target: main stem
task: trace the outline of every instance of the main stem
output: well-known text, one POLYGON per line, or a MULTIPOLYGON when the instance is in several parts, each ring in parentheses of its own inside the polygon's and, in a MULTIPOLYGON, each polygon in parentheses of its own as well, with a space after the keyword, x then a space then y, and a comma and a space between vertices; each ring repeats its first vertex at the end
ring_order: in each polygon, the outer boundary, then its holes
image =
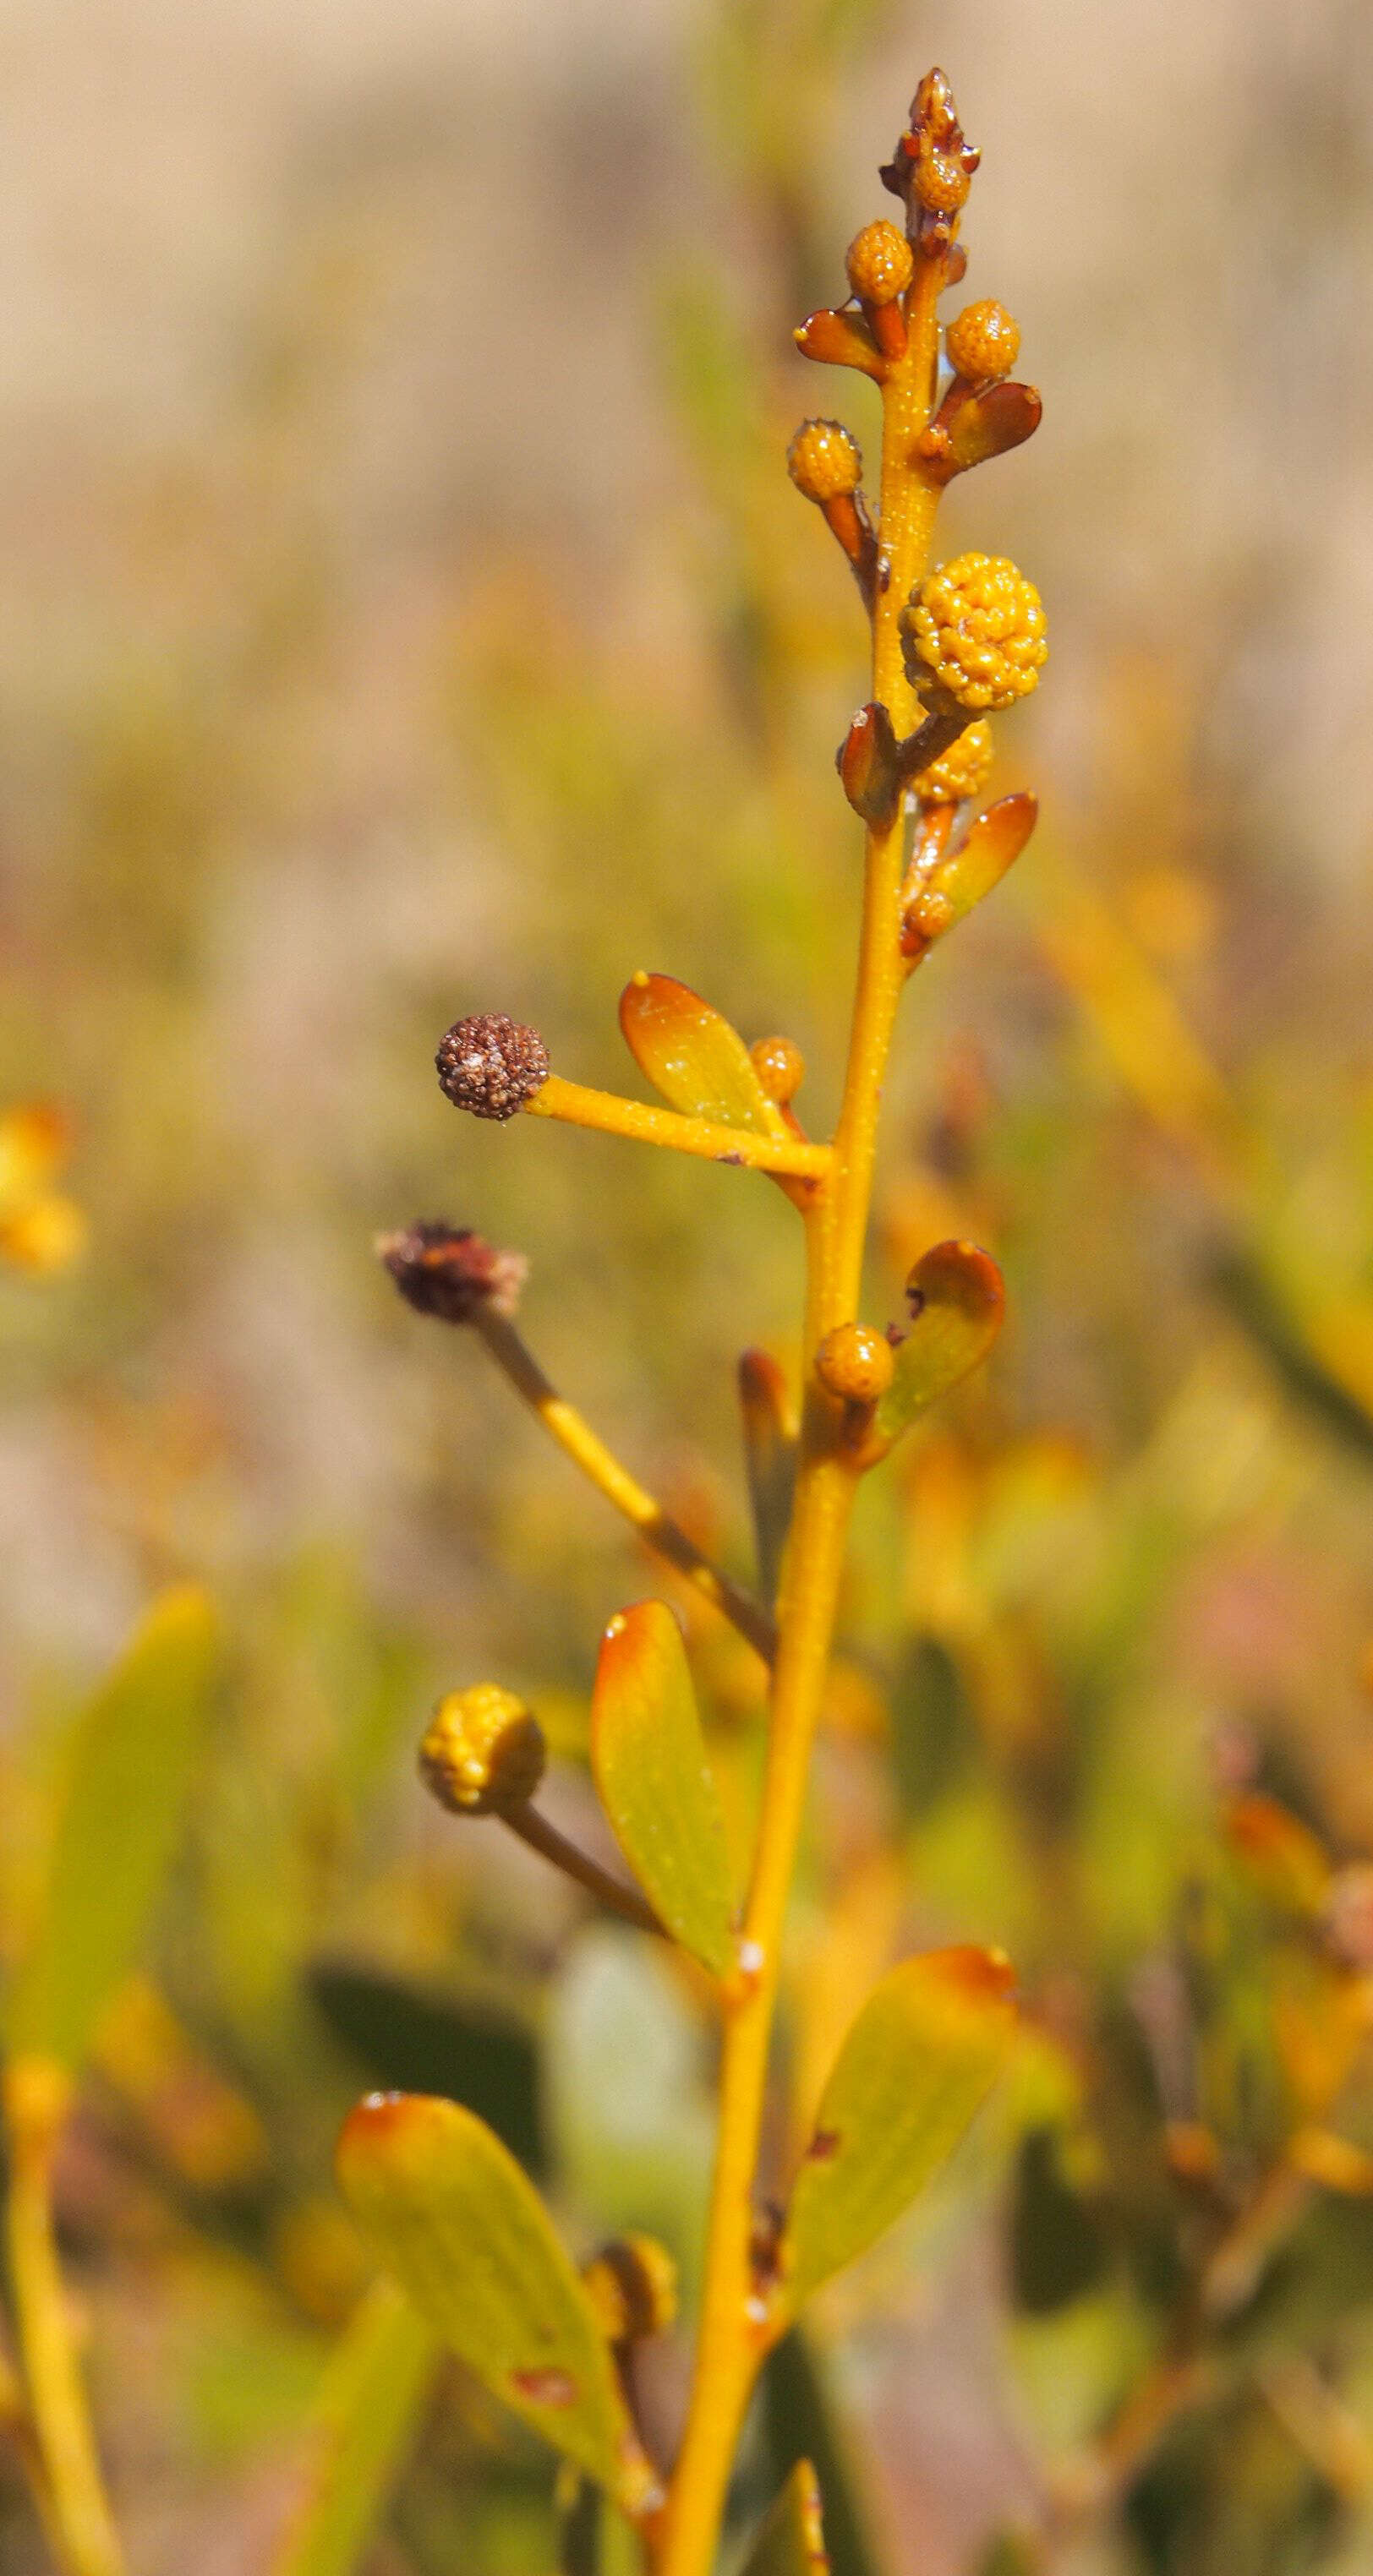
MULTIPOLYGON (((803 1818, 812 1745, 825 1691, 857 1475, 837 1446, 835 1414, 815 1385, 816 1346, 832 1328, 857 1319, 881 1094, 905 967, 899 945, 904 836, 900 813, 889 825, 868 832, 858 973, 843 1096, 830 1169, 814 1188, 806 1224, 807 1294, 803 1362, 806 1403, 794 1510, 778 1607, 778 1644, 771 1691, 769 1747, 751 1884, 742 1925, 744 1977, 725 2003, 718 2138, 707 2247, 703 2307, 688 2422, 665 2516, 657 2576, 710 2576, 742 2418, 770 2338, 753 2283, 754 2191, 778 1982, 781 1937, 803 1818)), ((908 348, 884 382, 879 577, 873 611, 873 697, 886 706, 898 735, 909 732, 919 713, 904 670, 897 620, 901 607, 925 570, 938 494, 910 457, 932 411, 938 353, 937 297, 944 282, 943 259, 921 260, 908 300, 908 348)))

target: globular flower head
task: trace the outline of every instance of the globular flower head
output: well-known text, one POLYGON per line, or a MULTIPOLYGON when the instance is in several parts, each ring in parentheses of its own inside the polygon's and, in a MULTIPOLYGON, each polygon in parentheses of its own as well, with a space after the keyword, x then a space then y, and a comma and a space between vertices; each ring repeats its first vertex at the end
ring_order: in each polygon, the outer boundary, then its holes
POLYGON ((546 1046, 536 1030, 516 1022, 505 1013, 486 1013, 458 1021, 444 1034, 435 1056, 441 1087, 453 1104, 483 1118, 503 1121, 514 1115, 548 1078, 549 1060, 546 1046))
POLYGON ((979 794, 990 776, 994 755, 992 727, 985 718, 968 725, 943 754, 916 775, 909 784, 921 804, 953 803, 979 794))
POLYGON ((456 1325, 472 1322, 483 1310, 507 1317, 514 1313, 528 1267, 522 1254, 497 1249, 471 1229, 456 1229, 443 1222, 421 1222, 377 1239, 376 1251, 404 1298, 419 1312, 456 1325))
POLYGON ((910 285, 914 271, 914 254, 903 233, 887 219, 878 219, 866 226, 850 244, 846 257, 847 276, 852 292, 864 302, 879 307, 895 301, 910 285))
POLYGON ((542 1779, 546 1757, 544 1733, 530 1710, 515 1694, 494 1683, 482 1683, 448 1695, 439 1703, 419 1750, 422 1777, 439 1802, 455 1813, 472 1815, 499 1814, 527 1804, 542 1779))
POLYGON ((936 684, 963 707, 980 711, 1007 707, 1036 688, 1040 668, 1047 657, 1046 620, 1037 590, 1010 560, 970 551, 933 570, 916 589, 900 618, 908 674, 916 686, 936 684))
POLYGON ((787 454, 788 472, 795 486, 806 497, 820 504, 855 493, 862 474, 862 455, 851 433, 838 421, 813 418, 802 423, 792 439, 787 454))
POLYGON ((966 306, 947 328, 945 345, 949 361, 958 375, 971 382, 999 380, 1011 374, 1020 349, 1020 330, 1009 310, 993 299, 984 299, 966 306))

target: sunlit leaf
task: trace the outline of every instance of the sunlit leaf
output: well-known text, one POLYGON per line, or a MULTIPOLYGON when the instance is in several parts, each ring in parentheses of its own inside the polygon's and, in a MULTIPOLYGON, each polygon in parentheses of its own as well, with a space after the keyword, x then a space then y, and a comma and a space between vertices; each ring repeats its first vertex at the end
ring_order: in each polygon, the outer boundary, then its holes
POLYGON ((961 403, 948 427, 952 470, 959 473, 1013 449, 1034 434, 1042 415, 1042 400, 1036 388, 1013 381, 1003 381, 961 403))
POLYGON ((5 2016, 5 2039, 12 2053, 46 2055, 75 2070, 85 2054, 100 2013, 135 1962, 172 1859, 211 1706, 219 1656, 219 1622, 209 1598, 196 1587, 184 1585, 163 1593, 142 1624, 125 1654, 80 1715, 66 1753, 66 1777, 33 1945, 20 1967, 5 2016))
POLYGON ((676 1111, 771 1136, 788 1133, 776 1106, 765 1094, 745 1043, 728 1021, 686 985, 668 975, 640 973, 626 986, 620 1001, 620 1022, 628 1046, 642 1072, 676 1111))
POLYGON ((992 1348, 1004 1318, 1004 1286, 999 1268, 990 1255, 972 1243, 949 1241, 931 1248, 912 1269, 905 1288, 913 1319, 897 1351, 894 1380, 877 1407, 876 1431, 885 1443, 894 1440, 917 1416, 971 1372, 992 1348))
POLYGON ((666 1928, 715 1974, 725 1973, 733 1958, 733 1904, 723 1818, 706 1757, 695 1697, 679 1625, 667 1604, 648 1600, 614 1616, 604 1633, 593 1698, 591 1741, 592 1767, 602 1801, 622 1851, 666 1928))
POLYGON ((855 367, 880 382, 886 374, 886 363, 866 322, 857 314, 823 308, 811 314, 793 335, 798 352, 814 361, 855 367))
POLYGON ((1015 2026, 1009 1962, 999 1953, 965 1946, 910 1959, 889 1973, 869 1998, 847 2036, 827 2085, 792 2194, 781 2251, 786 2295, 793 2307, 874 2241, 898 2217, 956 2145, 1001 2069, 1015 2026))
POLYGON ((645 2480, 607 2349, 582 2284, 532 2184, 491 2131, 462 2107, 432 2096, 394 2094, 369 2096, 344 2123, 337 2156, 340 2187, 374 2252, 405 2289, 424 2319, 490 2390, 599 2482, 623 2494, 645 2480))
POLYGON ((441 2349, 438 2336, 389 2280, 380 2280, 361 2300, 327 2363, 308 2429, 302 2486, 271 2568, 271 2576, 353 2576, 414 2436, 441 2349))
POLYGON ((812 2464, 804 2459, 797 2462, 765 2520, 747 2560, 741 2576, 814 2576, 830 2567, 822 2528, 820 2487, 812 2464))
POLYGON ((942 860, 930 879, 948 903, 955 921, 964 917, 1000 882, 1026 845, 1037 821, 1038 803, 1034 794, 1023 790, 1005 796, 977 815, 955 850, 942 860))
POLYGON ((767 1602, 774 1600, 791 1512, 798 1440, 785 1374, 771 1354, 752 1348, 741 1355, 738 1372, 747 1477, 758 1553, 760 1588, 767 1602))

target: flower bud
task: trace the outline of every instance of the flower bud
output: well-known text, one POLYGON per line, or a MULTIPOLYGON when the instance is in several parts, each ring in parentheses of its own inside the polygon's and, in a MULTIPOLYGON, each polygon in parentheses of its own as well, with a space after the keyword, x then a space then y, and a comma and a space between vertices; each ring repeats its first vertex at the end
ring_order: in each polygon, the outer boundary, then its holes
POLYGON ((756 1041, 750 1049, 750 1057, 762 1088, 774 1103, 784 1106, 792 1100, 804 1079, 805 1061, 801 1051, 792 1040, 780 1035, 756 1041))
POLYGON ((516 1113, 542 1086, 550 1071, 547 1049, 537 1031, 514 1021, 505 1013, 486 1013, 459 1021, 446 1032, 435 1055, 441 1088, 454 1105, 482 1118, 504 1121, 516 1113))
POLYGON ((992 727, 985 718, 968 725, 947 750, 912 779, 911 789, 922 804, 957 802, 978 794, 985 785, 993 764, 994 754, 992 727))
POLYGON ((787 457, 788 472, 796 488, 806 497, 821 504, 856 493, 862 474, 861 452, 850 432, 838 421, 813 418, 802 423, 789 445, 787 457))
POLYGON ((618 2345, 665 2332, 676 2318, 678 2277, 676 2261, 659 2241, 643 2233, 631 2233, 606 2245, 583 2270, 582 2279, 607 2342, 618 2345))
POLYGON ((822 1340, 816 1355, 816 1373, 829 1393, 837 1398, 866 1405, 875 1404, 891 1385, 895 1368, 894 1352, 884 1333, 856 1322, 837 1326, 822 1340))
POLYGON ((447 1695, 439 1704, 419 1749, 420 1772, 437 1800, 453 1812, 471 1815, 500 1814, 527 1804, 542 1779, 546 1757, 545 1739, 537 1721, 523 1700, 497 1684, 483 1683, 447 1695))
POLYGON ((903 233, 887 219, 877 219, 862 230, 850 245, 845 262, 851 291, 863 302, 879 308, 891 304, 910 286, 914 270, 914 255, 903 233))
POLYGON ((1044 614, 1037 590, 1010 560, 970 551, 933 570, 916 589, 900 617, 907 672, 915 686, 938 684, 961 706, 978 710, 1007 707, 1034 689, 1048 652, 1044 614))
POLYGON ((998 380, 1008 376, 1016 363, 1020 345, 1020 330, 1010 312, 996 300, 986 299, 968 305, 946 329, 945 344, 949 362, 959 376, 971 382, 998 380))
POLYGON ((498 1250, 471 1229, 455 1229, 442 1222, 420 1222, 406 1229, 377 1238, 376 1251, 406 1301, 419 1312, 456 1325, 471 1322, 483 1309, 507 1317, 514 1313, 528 1264, 519 1253, 498 1250))

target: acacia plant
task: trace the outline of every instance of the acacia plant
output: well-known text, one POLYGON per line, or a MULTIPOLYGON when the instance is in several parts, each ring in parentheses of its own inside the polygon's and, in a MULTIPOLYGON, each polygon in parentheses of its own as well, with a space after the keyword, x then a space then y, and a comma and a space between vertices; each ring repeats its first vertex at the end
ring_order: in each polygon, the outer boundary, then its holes
MULTIPOLYGON (((594 1781, 631 1878, 623 1881, 565 1838, 535 1803, 546 1753, 537 1718, 508 1690, 486 1681, 443 1700, 421 1748, 426 1781, 456 1815, 495 1815, 620 1915, 688 1955, 719 2024, 718 2135, 690 2399, 675 2463, 653 2459, 635 2409, 630 2344, 663 2322, 672 2298, 668 2258, 647 2239, 626 2239, 578 2274, 533 2186, 495 2135, 459 2104, 417 2095, 370 2096, 346 2122, 338 2160, 344 2194, 376 2251, 436 2333, 626 2516, 653 2576, 710 2576, 743 2420, 762 2364, 814 2291, 894 2222, 952 2148, 996 2079, 1014 2029, 1010 1965, 999 1952, 963 1947, 903 1960, 867 1998, 840 2049, 795 2171, 777 2178, 765 2166, 765 2124, 784 1933, 856 1493, 915 1418, 986 1356, 1003 1316, 1002 1278, 989 1254, 967 1241, 939 1242, 911 1270, 899 1325, 862 1320, 864 1256, 883 1083, 903 989, 928 950, 998 881, 1027 840, 1036 806, 1024 792, 970 812, 991 765, 991 716, 1034 690, 1047 652, 1039 594, 1010 560, 974 551, 934 562, 936 511, 951 478, 1025 440, 1039 420, 1039 396, 1011 378, 1020 335, 1001 304, 979 300, 942 325, 939 298, 965 274, 960 222, 979 155, 965 142, 949 82, 937 69, 923 78, 884 180, 905 220, 870 222, 848 249, 849 299, 811 315, 795 337, 805 358, 859 370, 881 389, 881 486, 870 502, 856 440, 836 419, 808 418, 791 441, 788 472, 839 540, 871 628, 871 687, 837 756, 841 788, 864 830, 862 919, 842 1101, 831 1137, 812 1141, 793 1106, 805 1067, 785 1036, 747 1044, 711 1006, 670 975, 635 972, 619 1012, 631 1054, 664 1106, 608 1095, 554 1073, 539 1034, 494 1010, 459 1020, 438 1047, 439 1081, 454 1104, 482 1118, 553 1117, 763 1174, 795 1205, 805 1270, 801 1384, 795 1396, 769 1354, 745 1353, 739 1377, 760 1574, 749 1591, 712 1563, 549 1384, 513 1322, 524 1265, 465 1229, 424 1223, 384 1240, 383 1255, 402 1293, 421 1312, 474 1329, 512 1385, 597 1488, 755 1649, 769 1732, 746 1886, 735 1886, 680 1625, 665 1602, 641 1601, 612 1617, 601 1643, 590 1726, 594 1781)), ((825 2563, 817 2479, 802 2461, 774 2506, 749 2563, 790 2576, 825 2563)))

